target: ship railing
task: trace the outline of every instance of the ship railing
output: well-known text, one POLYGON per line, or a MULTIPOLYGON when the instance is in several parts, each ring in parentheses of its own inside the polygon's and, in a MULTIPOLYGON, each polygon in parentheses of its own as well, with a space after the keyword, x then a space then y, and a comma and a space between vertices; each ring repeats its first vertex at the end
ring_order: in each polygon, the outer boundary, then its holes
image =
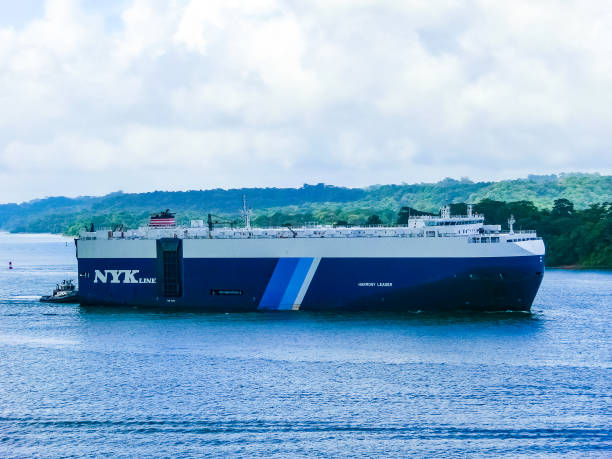
POLYGON ((542 238, 540 237, 516 237, 516 232, 514 236, 506 239, 506 242, 510 243, 513 242, 531 241, 538 240, 542 240, 542 238))
MULTIPOLYGON (((410 238, 432 236, 424 232, 424 227, 416 228, 409 228, 405 225, 401 226, 366 226, 334 228, 329 226, 318 225, 320 226, 307 228, 301 227, 290 230, 286 227, 242 229, 218 228, 213 231, 212 238, 217 239, 272 239, 297 238, 301 239, 324 238, 378 238, 383 237, 410 238)), ((203 228, 180 227, 174 228, 150 228, 144 227, 136 230, 127 230, 123 232, 112 232, 108 229, 100 229, 94 233, 84 232, 80 235, 82 239, 155 239, 167 237, 174 237, 182 239, 207 239, 211 237, 207 229, 203 228)), ((446 230, 446 231, 431 231, 427 233, 434 233, 436 237, 461 237, 478 236, 473 233, 464 233, 446 230)), ((524 231, 525 234, 534 234, 534 231, 524 231)), ((491 233, 485 233, 489 238, 491 233)))
POLYGON ((413 219, 417 220, 422 219, 422 220, 439 219, 449 220, 450 219, 478 219, 476 220, 484 219, 484 215, 474 213, 472 216, 464 215, 452 215, 448 217, 443 217, 439 215, 427 216, 409 216, 409 219, 413 219))
MULTIPOLYGON (((287 234, 250 234, 213 234, 212 239, 314 239, 323 238, 327 239, 336 238, 346 239, 369 238, 422 238, 426 236, 444 238, 456 238, 470 236, 465 234, 451 233, 426 234, 426 232, 421 231, 419 232, 400 232, 391 234, 379 233, 369 233, 359 234, 341 233, 307 234, 299 234, 294 237, 287 234)), ((111 239, 144 240, 156 239, 162 237, 174 237, 175 233, 161 234, 128 234, 126 233, 122 239, 120 236, 112 236, 111 239)), ((177 233, 176 237, 180 239, 209 239, 209 234, 183 234, 177 233)), ((81 236, 80 239, 85 240, 99 239, 99 237, 93 236, 94 237, 81 236)), ((532 237, 528 239, 536 239, 532 237)), ((102 238, 107 240, 107 237, 102 238)))
MULTIPOLYGON (((420 238, 425 237, 425 233, 413 233, 386 235, 385 234, 347 235, 321 235, 317 236, 305 235, 293 237, 286 236, 256 235, 213 235, 212 239, 299 239, 317 239, 321 238, 330 239, 387 238, 420 238)), ((110 239, 140 240, 148 240, 157 239, 157 237, 142 235, 130 235, 123 238, 118 237, 114 237, 110 239)), ((176 236, 181 239, 209 239, 208 235, 201 235, 176 236)), ((457 237, 465 237, 465 235, 445 235, 441 234, 436 237, 450 238, 457 237)), ((82 240, 94 240, 99 238, 93 237, 81 237, 82 240)))

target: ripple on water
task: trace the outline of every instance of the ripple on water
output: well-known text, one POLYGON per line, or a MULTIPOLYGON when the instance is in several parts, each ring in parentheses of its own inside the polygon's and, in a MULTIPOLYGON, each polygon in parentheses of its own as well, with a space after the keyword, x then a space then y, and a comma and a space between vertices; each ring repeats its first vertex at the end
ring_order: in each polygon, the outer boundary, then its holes
POLYGON ((18 262, 19 269, 0 271, 0 456, 132 456, 374 456, 544 456, 603 457, 612 455, 612 382, 610 343, 612 273, 548 270, 531 313, 455 314, 205 314, 182 311, 94 308, 38 303, 38 295, 47 293, 63 278, 75 277, 74 248, 55 240, 33 241, 0 234, 0 247, 18 262))

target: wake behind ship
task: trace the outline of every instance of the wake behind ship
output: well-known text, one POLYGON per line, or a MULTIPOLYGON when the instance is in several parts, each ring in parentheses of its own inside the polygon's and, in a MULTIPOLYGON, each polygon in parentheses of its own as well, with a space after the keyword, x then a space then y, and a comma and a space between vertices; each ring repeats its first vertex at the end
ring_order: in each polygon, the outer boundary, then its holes
POLYGON ((76 241, 79 278, 79 297, 82 304, 103 305, 127 305, 187 308, 217 311, 295 310, 370 310, 424 311, 433 310, 500 310, 529 311, 543 277, 545 248, 542 240, 532 231, 514 232, 511 218, 508 232, 502 232, 500 225, 484 225, 484 217, 473 213, 470 205, 466 216, 452 216, 448 207, 442 209, 439 217, 412 217, 405 226, 341 227, 318 225, 296 228, 251 228, 246 207, 244 228, 214 227, 210 218, 207 226, 200 220, 191 222, 191 227, 176 227, 174 215, 167 211, 152 217, 149 226, 127 231, 93 230, 83 231, 76 241))

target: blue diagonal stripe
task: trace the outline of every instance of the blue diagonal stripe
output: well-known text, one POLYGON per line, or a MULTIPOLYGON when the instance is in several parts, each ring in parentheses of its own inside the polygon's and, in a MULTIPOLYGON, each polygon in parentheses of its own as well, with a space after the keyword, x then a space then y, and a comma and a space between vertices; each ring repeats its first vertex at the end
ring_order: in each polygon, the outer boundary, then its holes
POLYGON ((300 259, 296 258, 280 258, 278 261, 262 297, 259 304, 259 309, 278 309, 285 292, 300 259))

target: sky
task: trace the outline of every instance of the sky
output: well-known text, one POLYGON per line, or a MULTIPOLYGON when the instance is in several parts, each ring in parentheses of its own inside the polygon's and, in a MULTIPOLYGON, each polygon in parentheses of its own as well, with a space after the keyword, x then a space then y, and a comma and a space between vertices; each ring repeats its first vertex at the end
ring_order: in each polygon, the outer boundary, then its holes
POLYGON ((572 171, 612 173, 612 1, 532 0, 323 0, 295 1, 269 0, 106 0, 0 0, 0 202, 17 202, 48 196, 98 195, 119 190, 126 192, 246 187, 298 187, 319 182, 356 187, 387 183, 433 182, 447 177, 493 180, 572 171))

